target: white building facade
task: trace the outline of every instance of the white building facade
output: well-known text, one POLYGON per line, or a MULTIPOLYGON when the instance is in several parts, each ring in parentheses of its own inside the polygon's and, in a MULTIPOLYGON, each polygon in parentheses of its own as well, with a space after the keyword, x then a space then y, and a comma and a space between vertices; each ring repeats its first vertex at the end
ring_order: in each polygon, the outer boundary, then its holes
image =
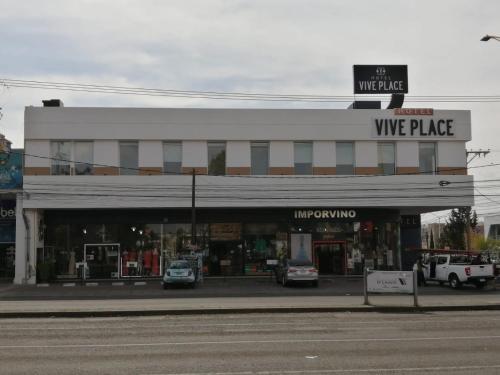
POLYGON ((473 178, 467 174, 465 144, 471 137, 470 111, 282 109, 164 109, 142 108, 72 108, 60 107, 27 107, 25 113, 25 143, 24 194, 17 222, 19 243, 16 248, 16 283, 34 283, 48 277, 62 280, 79 278, 104 279, 135 277, 159 277, 166 263, 194 249, 189 244, 196 241, 195 251, 203 258, 203 270, 206 275, 264 275, 274 261, 282 257, 307 256, 322 274, 357 275, 367 266, 385 269, 405 269, 404 249, 420 246, 420 213, 473 204, 473 178), (195 239, 193 233, 192 202, 193 172, 195 176, 195 239))

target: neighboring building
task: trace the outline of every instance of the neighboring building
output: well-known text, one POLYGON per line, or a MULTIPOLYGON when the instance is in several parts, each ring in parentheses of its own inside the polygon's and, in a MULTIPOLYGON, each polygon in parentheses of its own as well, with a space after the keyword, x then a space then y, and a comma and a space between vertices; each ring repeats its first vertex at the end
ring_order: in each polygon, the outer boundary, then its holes
POLYGON ((11 149, 11 142, 5 139, 4 135, 0 134, 0 282, 10 282, 14 279, 15 267, 16 243, 16 217, 19 212, 16 208, 17 207, 16 200, 21 197, 22 185, 22 168, 23 150, 17 149, 11 149))
POLYGON ((155 277, 160 275, 165 263, 189 251, 192 234, 192 171, 196 172, 196 244, 203 257, 204 272, 209 275, 257 275, 266 273, 268 261, 285 256, 306 257, 314 261, 321 274, 351 275, 362 274, 363 266, 390 269, 406 268, 401 249, 420 247, 420 213, 473 204, 473 177, 467 175, 465 143, 471 139, 470 111, 405 112, 404 116, 393 110, 264 109, 64 108, 57 107, 27 107, 25 113, 25 146, 24 213, 28 230, 25 243, 16 249, 20 259, 27 259, 16 268, 16 282, 35 282, 35 275, 27 270, 38 268, 39 278, 49 272, 60 280, 81 277, 79 265, 87 264, 87 278, 155 277))
POLYGON ((500 240, 500 215, 492 215, 488 216, 484 216, 484 235, 486 239, 489 239, 500 240))
POLYGON ((439 248, 439 240, 446 224, 442 223, 430 223, 422 226, 422 248, 427 249, 431 249, 431 239, 434 243, 434 249, 439 248))

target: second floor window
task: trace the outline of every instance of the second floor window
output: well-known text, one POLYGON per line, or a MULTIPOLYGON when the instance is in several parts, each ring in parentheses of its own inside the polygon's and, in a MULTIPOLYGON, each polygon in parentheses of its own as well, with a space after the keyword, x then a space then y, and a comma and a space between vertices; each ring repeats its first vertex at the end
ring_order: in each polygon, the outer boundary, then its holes
POLYGON ((164 173, 169 174, 181 174, 182 170, 182 142, 163 142, 164 166, 164 173))
POLYGON ((208 175, 225 175, 226 171, 226 144, 223 142, 208 142, 208 175))
POLYGON ((138 142, 132 141, 119 141, 120 163, 120 175, 138 175, 138 142))
POLYGON ((355 168, 354 142, 336 142, 336 174, 343 175, 354 175, 355 173, 354 166, 355 168))
POLYGON ((436 160, 436 144, 432 142, 419 142, 419 169, 421 174, 435 174, 437 165, 436 160))
POLYGON ((389 143, 383 142, 378 144, 378 165, 380 170, 382 174, 387 175, 391 175, 395 174, 395 147, 394 143, 389 143))
POLYGON ((51 175, 92 175, 94 171, 93 160, 93 142, 89 141, 53 141, 51 144, 51 155, 52 161, 51 175))
POLYGON ((312 174, 312 167, 313 151, 312 142, 294 142, 294 160, 295 174, 302 175, 307 175, 312 174))
POLYGON ((269 167, 269 142, 251 142, 251 175, 267 175, 269 167))

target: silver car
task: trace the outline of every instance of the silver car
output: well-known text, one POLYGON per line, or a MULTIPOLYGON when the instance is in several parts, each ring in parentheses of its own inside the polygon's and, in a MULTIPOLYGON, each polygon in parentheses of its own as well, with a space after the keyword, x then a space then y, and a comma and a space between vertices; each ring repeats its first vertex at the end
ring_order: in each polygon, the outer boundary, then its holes
POLYGON ((195 274, 188 261, 182 260, 177 261, 173 261, 170 265, 166 270, 163 279, 163 288, 166 289, 171 285, 178 284, 188 285, 194 289, 196 280, 195 278, 195 274))
POLYGON ((292 260, 284 259, 281 263, 276 270, 276 274, 277 282, 280 282, 283 286, 287 286, 293 283, 310 283, 317 288, 319 281, 318 270, 314 266, 309 260, 291 259, 292 260))

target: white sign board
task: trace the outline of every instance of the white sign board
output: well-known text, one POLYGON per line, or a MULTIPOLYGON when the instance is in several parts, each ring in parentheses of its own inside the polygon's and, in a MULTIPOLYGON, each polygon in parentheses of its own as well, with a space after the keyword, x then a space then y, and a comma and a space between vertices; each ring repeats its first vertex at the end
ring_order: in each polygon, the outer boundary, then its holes
POLYGON ((414 293, 413 286, 413 272, 409 271, 374 271, 367 274, 367 291, 374 293, 403 293, 412 294, 414 293))

